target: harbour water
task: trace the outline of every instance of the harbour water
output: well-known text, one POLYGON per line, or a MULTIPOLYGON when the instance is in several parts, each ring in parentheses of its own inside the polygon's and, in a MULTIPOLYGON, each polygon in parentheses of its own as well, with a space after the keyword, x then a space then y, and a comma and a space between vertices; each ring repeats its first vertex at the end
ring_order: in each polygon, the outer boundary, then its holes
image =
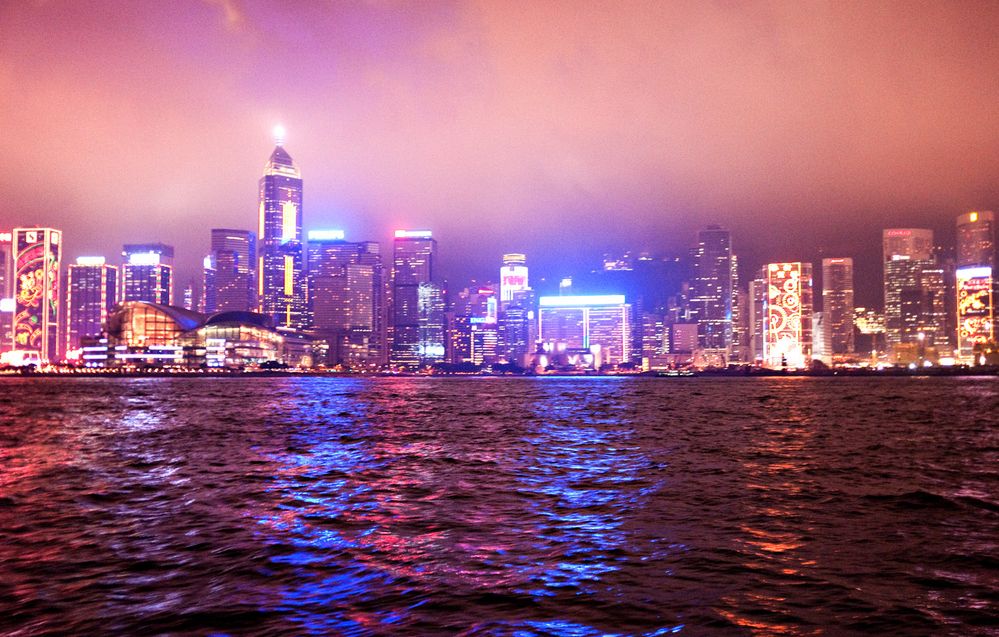
POLYGON ((0 634, 533 635, 999 635, 999 378, 466 378, 237 378, 0 378, 0 634))

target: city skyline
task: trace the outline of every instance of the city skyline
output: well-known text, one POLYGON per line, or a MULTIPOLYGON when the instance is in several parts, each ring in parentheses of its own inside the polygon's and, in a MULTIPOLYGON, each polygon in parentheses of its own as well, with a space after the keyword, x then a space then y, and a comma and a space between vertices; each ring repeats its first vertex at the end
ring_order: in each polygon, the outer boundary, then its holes
MULTIPOLYGON (((484 277, 493 271, 493 255, 464 248, 470 236, 491 236, 497 255, 517 250, 531 255, 535 271, 557 278, 559 267, 587 267, 603 252, 628 249, 680 254, 703 226, 717 222, 732 231, 744 278, 770 261, 810 261, 849 255, 855 259, 857 304, 872 305, 879 295, 880 229, 924 226, 952 245, 954 215, 996 207, 999 126, 991 114, 999 49, 990 36, 999 22, 994 5, 842 7, 757 4, 750 7, 631 4, 609 14, 592 5, 565 17, 545 4, 529 10, 497 3, 437 3, 420 7, 383 3, 342 5, 329 10, 190 1, 169 12, 98 3, 9 5, 0 10, 0 90, 19 99, 0 104, 1 148, 20 157, 0 179, 6 203, 0 216, 3 227, 35 223, 65 230, 68 254, 114 254, 123 243, 153 241, 181 246, 194 223, 212 215, 209 227, 254 229, 257 194, 245 175, 258 173, 269 144, 264 133, 278 120, 288 127, 288 144, 307 181, 305 230, 341 226, 352 240, 386 240, 395 227, 432 227, 442 247, 439 266, 452 282, 484 277)), ((196 249, 177 253, 177 282, 197 280, 209 238, 195 232, 196 249)))

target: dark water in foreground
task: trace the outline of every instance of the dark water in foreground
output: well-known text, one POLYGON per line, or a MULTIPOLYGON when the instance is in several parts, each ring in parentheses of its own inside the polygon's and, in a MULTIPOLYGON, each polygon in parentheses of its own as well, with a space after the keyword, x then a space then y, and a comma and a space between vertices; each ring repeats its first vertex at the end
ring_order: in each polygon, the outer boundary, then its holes
POLYGON ((999 634, 999 379, 321 379, 7 379, 0 379, 0 634, 303 634, 626 635, 999 634))

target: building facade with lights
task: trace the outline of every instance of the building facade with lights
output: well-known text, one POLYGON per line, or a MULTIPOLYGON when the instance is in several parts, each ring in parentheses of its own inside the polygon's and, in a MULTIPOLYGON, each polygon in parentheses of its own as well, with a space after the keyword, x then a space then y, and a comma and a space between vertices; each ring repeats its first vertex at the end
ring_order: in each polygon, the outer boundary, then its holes
POLYGON ((822 263, 822 293, 824 324, 825 328, 822 332, 824 354, 830 357, 842 356, 852 354, 855 350, 854 325, 854 309, 853 262, 852 258, 845 257, 841 258, 823 258, 822 263))
POLYGON ((214 306, 213 310, 219 312, 234 311, 249 312, 257 309, 256 261, 256 235, 251 231, 232 229, 211 229, 211 253, 214 269, 213 286, 214 306))
POLYGON ((392 292, 390 364, 412 370, 443 361, 446 353, 445 330, 445 314, 443 290, 436 282, 435 264, 437 244, 430 230, 396 230, 393 241, 392 292))
POLYGON ((733 258, 730 232, 718 226, 709 226, 698 233, 698 241, 693 258, 693 279, 691 283, 689 302, 691 317, 698 324, 699 346, 704 349, 728 353, 733 341, 733 293, 736 288, 733 281, 733 258))
POLYGON ((105 262, 104 257, 79 257, 68 269, 66 292, 66 307, 65 352, 69 353, 100 337, 110 313, 118 303, 118 268, 105 262))
POLYGON ((763 347, 763 365, 773 368, 805 368, 812 363, 812 309, 813 295, 812 264, 800 262, 767 264, 763 271, 767 285, 763 347))
POLYGON ((631 362, 631 307, 622 295, 593 295, 589 296, 544 296, 539 299, 538 338, 545 351, 553 355, 565 350, 588 351, 594 356, 593 365, 598 368, 603 365, 618 365, 631 362))
POLYGON ((15 305, 13 295, 13 276, 14 266, 12 253, 13 249, 13 234, 9 232, 0 232, 0 352, 9 351, 13 346, 12 325, 15 305))
POLYGON ((937 264, 934 253, 932 229, 895 228, 883 230, 884 295, 885 301, 885 341, 889 350, 906 351, 915 347, 923 348, 938 343, 946 344, 949 340, 946 330, 946 280, 944 272, 937 264))
POLYGON ((308 233, 308 288, 310 331, 327 344, 322 362, 328 365, 347 365, 351 367, 375 367, 385 363, 385 277, 379 243, 370 241, 349 242, 344 239, 344 232, 337 230, 316 230, 308 233))
POLYGON ((16 350, 37 352, 42 362, 53 362, 59 358, 58 330, 60 326, 62 234, 59 230, 48 228, 15 228, 12 234, 14 265, 14 314, 12 324, 12 349, 16 350))
POLYGON ((302 228, 303 182, 300 171, 284 148, 283 131, 275 131, 276 145, 265 167, 259 185, 258 247, 257 280, 260 313, 268 315, 279 328, 304 329, 308 322, 307 311, 302 228))
POLYGON ((121 292, 120 297, 122 301, 143 301, 168 305, 173 304, 173 269, 174 247, 160 243, 151 243, 147 244, 125 244, 122 251, 123 263, 121 273, 121 292))
POLYGON ((996 293, 995 272, 996 263, 995 224, 994 213, 990 211, 973 211, 958 216, 956 223, 957 236, 955 281, 956 303, 956 343, 959 360, 966 363, 981 363, 981 352, 976 359, 976 350, 995 346, 995 309, 994 302, 996 293))

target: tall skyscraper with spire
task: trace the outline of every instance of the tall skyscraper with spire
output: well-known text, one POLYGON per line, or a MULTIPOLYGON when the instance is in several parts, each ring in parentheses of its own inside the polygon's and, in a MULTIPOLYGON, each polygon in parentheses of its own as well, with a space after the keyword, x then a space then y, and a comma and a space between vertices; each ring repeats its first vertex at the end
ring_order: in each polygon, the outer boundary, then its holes
POLYGON ((259 186, 259 209, 258 236, 259 243, 258 270, 258 292, 260 312, 271 317, 276 327, 299 329, 306 327, 307 317, 303 265, 302 222, 302 180, 300 171, 284 148, 284 130, 279 125, 274 132, 275 147, 265 167, 259 186))

